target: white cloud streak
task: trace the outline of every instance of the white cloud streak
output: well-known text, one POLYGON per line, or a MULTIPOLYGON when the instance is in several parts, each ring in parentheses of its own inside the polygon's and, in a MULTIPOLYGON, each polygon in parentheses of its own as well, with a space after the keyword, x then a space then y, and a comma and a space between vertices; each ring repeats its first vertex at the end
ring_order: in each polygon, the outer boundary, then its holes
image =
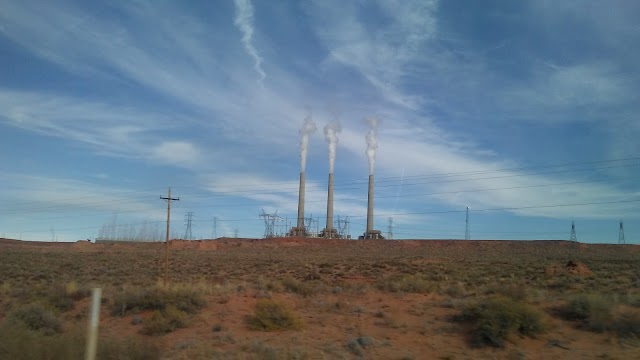
POLYGON ((254 68, 259 76, 259 82, 261 85, 267 75, 262 68, 263 59, 259 54, 253 43, 254 23, 254 11, 253 6, 250 0, 234 0, 236 11, 236 15, 234 21, 234 23, 242 33, 242 42, 245 49, 254 62, 254 68))
POLYGON ((423 54, 424 44, 436 34, 436 14, 438 1, 411 1, 395 2, 383 0, 374 3, 386 15, 390 25, 382 27, 360 21, 362 8, 354 3, 349 4, 320 0, 316 0, 309 12, 314 22, 317 35, 329 52, 328 61, 354 68, 391 103, 415 110, 423 100, 419 96, 402 91, 403 82, 414 75, 405 69, 409 69, 423 54))

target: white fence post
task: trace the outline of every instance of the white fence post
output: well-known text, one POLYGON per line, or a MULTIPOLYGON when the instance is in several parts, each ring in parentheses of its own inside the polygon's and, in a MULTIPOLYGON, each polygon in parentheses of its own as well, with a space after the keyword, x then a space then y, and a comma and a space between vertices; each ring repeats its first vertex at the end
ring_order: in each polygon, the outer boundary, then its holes
POLYGON ((85 356, 85 360, 95 360, 96 356, 97 348, 97 343, 99 320, 101 298, 102 288, 93 288, 92 293, 92 299, 90 311, 87 342, 85 356))

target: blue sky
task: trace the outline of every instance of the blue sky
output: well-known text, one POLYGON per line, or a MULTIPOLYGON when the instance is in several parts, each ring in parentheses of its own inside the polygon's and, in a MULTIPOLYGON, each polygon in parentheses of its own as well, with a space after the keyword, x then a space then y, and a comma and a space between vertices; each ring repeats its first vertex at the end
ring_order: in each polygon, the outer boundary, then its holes
POLYGON ((300 137, 305 118, 311 117, 317 126, 308 143, 306 215, 320 218, 320 228, 324 227, 329 149, 322 130, 329 123, 340 123, 335 162, 335 216, 350 217, 350 234, 357 237, 365 227, 368 118, 380 119, 375 160, 376 192, 376 227, 386 233, 389 217, 393 218, 394 238, 464 238, 465 207, 469 206, 473 239, 568 239, 573 220, 581 242, 617 242, 619 221, 623 219, 628 242, 640 237, 640 119, 640 48, 640 4, 634 1, 327 1, 57 1, 53 2, 0 0, 0 184, 2 188, 0 236, 36 240, 70 241, 97 236, 115 224, 120 235, 162 236, 167 204, 158 198, 171 186, 179 201, 172 206, 174 236, 183 237, 185 213, 193 212, 193 237, 211 238, 215 216, 219 236, 261 237, 264 231, 260 211, 276 212, 290 221, 296 217, 300 137))

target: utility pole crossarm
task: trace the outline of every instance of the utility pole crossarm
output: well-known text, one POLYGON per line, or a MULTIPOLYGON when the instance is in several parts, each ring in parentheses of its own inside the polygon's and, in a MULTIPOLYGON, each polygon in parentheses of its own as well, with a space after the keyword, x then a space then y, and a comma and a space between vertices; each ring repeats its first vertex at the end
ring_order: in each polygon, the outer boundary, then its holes
POLYGON ((178 198, 171 198, 171 190, 169 186, 168 191, 168 196, 164 197, 160 196, 160 199, 167 200, 167 225, 165 243, 165 250, 164 273, 164 286, 168 285, 167 284, 168 272, 168 257, 169 259, 168 249, 170 233, 170 216, 171 202, 181 200, 178 198))

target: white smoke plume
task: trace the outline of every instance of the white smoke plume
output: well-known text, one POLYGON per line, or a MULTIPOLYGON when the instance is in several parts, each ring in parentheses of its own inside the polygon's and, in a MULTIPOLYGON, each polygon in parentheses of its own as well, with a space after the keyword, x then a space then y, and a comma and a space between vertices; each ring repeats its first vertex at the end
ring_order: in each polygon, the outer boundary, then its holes
POLYGON ((369 164, 369 175, 373 175, 374 171, 375 154, 378 147, 377 136, 377 130, 380 123, 379 119, 374 117, 366 118, 366 121, 369 125, 369 130, 366 136, 367 148, 366 153, 368 158, 369 164))
POLYGON ((306 116, 304 124, 302 128, 301 128, 299 132, 301 136, 300 143, 300 154, 301 168, 301 172, 304 172, 306 167, 306 161, 308 148, 309 136, 315 132, 317 128, 311 116, 306 116))
POLYGON ((334 166, 336 154, 336 150, 337 144, 339 140, 338 137, 338 133, 340 133, 342 129, 340 123, 336 121, 329 123, 324 127, 324 132, 325 138, 329 146, 329 173, 334 174, 334 166))

